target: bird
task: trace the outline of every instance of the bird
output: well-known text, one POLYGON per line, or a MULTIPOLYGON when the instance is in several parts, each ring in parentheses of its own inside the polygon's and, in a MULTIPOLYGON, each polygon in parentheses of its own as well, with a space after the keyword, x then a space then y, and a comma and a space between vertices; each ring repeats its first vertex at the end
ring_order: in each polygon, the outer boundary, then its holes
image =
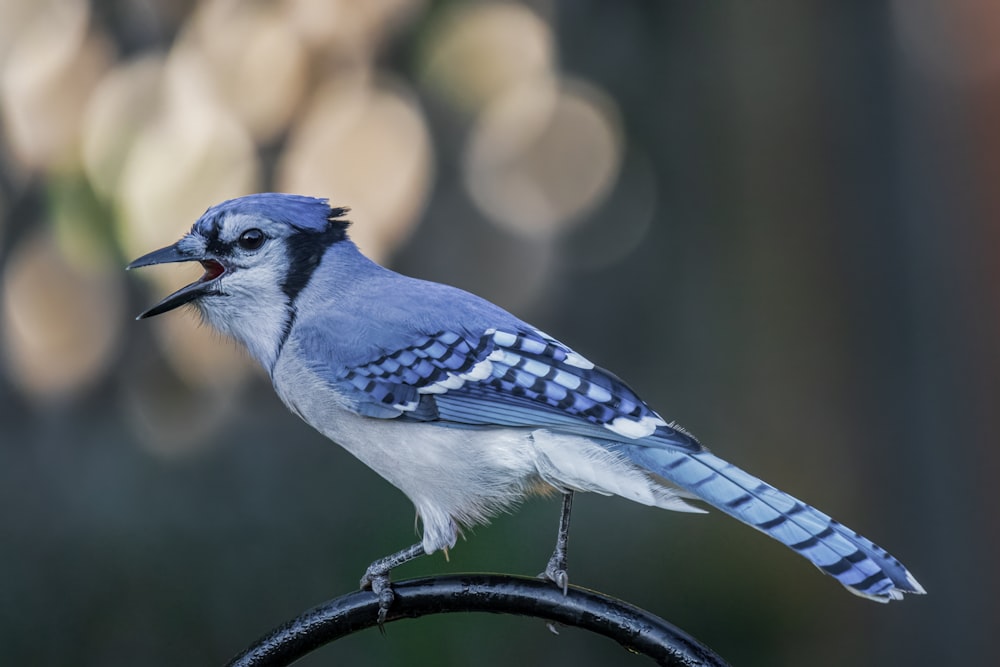
POLYGON ((533 494, 562 494, 556 546, 541 575, 566 592, 569 525, 574 492, 619 496, 644 505, 685 512, 702 512, 698 499, 781 542, 858 596, 883 603, 926 591, 902 563, 881 547, 818 510, 711 453, 689 431, 659 415, 622 380, 563 343, 493 303, 455 287, 401 275, 365 257, 349 237, 348 208, 331 205, 328 199, 281 193, 260 193, 228 200, 209 208, 179 241, 131 261, 127 269, 177 262, 199 262, 205 273, 136 317, 144 320, 189 304, 209 326, 240 343, 267 373, 279 398, 293 413, 375 471, 411 499, 422 527, 421 541, 370 563, 360 583, 378 597, 380 625, 394 602, 390 571, 420 556, 453 548, 463 530, 484 523, 533 494))

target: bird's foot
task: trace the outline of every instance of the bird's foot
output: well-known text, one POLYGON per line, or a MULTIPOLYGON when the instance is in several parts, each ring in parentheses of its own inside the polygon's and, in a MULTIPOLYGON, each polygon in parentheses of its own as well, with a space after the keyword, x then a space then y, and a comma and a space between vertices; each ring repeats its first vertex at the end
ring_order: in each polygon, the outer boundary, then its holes
POLYGON ((377 621, 380 631, 384 633, 384 625, 389 610, 395 598, 388 570, 379 571, 370 566, 360 581, 361 590, 370 590, 377 596, 379 607, 377 621))
POLYGON ((388 612, 395 598, 389 574, 392 569, 425 553, 421 543, 417 543, 405 549, 375 561, 370 564, 360 581, 360 589, 365 590, 370 590, 377 596, 379 607, 377 620, 380 631, 384 632, 384 624, 387 619, 388 612))
POLYGON ((552 582, 562 590, 565 596, 568 592, 569 580, 566 559, 566 553, 561 553, 558 549, 553 554, 548 563, 544 571, 537 576, 543 579, 547 579, 552 582))

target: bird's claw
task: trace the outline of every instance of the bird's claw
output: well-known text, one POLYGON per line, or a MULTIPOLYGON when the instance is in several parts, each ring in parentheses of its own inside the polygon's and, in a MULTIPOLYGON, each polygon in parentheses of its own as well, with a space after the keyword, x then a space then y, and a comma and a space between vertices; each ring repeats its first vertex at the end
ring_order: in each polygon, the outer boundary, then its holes
POLYGON ((552 582, 561 589, 564 595, 568 595, 569 578, 565 563, 565 559, 559 559, 554 555, 546 567, 545 571, 540 574, 538 578, 547 579, 552 582))
POLYGON ((378 599, 379 607, 377 621, 380 630, 384 633, 384 623, 387 619, 388 612, 395 598, 389 574, 392 569, 402 564, 411 561, 426 552, 421 542, 375 561, 369 566, 360 581, 361 590, 371 590, 378 599))
MULTIPOLYGON (((549 580, 562 590, 564 596, 568 594, 569 577, 566 568, 566 558, 554 553, 552 558, 547 565, 545 571, 539 574, 539 578, 549 580)), ((555 635, 560 635, 559 631, 555 623, 550 621, 546 623, 546 627, 555 635)))
POLYGON ((377 618, 377 623, 380 630, 384 633, 384 624, 387 619, 388 612, 391 607, 395 597, 388 572, 374 572, 369 569, 361 579, 360 586, 362 590, 371 590, 378 599, 379 607, 377 618))
POLYGON ((569 579, 568 574, 565 570, 559 570, 549 575, 552 580, 558 587, 562 589, 564 595, 568 594, 569 579))

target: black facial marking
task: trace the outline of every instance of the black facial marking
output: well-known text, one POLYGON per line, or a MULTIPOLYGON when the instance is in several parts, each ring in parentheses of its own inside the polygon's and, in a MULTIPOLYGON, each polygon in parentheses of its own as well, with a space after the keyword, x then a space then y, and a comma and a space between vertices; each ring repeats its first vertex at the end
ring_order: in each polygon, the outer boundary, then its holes
MULTIPOLYGON (((332 245, 345 239, 350 222, 339 218, 347 214, 349 208, 330 208, 327 225, 322 231, 302 230, 287 239, 287 248, 289 263, 289 268, 281 287, 288 298, 290 304, 294 304, 296 297, 308 283, 326 251, 332 245)), ((297 316, 297 310, 292 306, 278 346, 278 357, 281 353, 297 316)))
MULTIPOLYGON (((301 290, 306 286, 326 251, 331 245, 346 238, 347 221, 330 219, 328 227, 322 231, 300 231, 287 239, 287 248, 289 259, 289 269, 281 287, 292 303, 301 290)), ((334 214, 343 209, 333 209, 334 214)))
POLYGON ((221 240, 219 235, 220 231, 220 221, 218 216, 205 226, 203 233, 206 243, 206 249, 208 253, 217 257, 222 257, 227 255, 230 249, 229 245, 221 240))

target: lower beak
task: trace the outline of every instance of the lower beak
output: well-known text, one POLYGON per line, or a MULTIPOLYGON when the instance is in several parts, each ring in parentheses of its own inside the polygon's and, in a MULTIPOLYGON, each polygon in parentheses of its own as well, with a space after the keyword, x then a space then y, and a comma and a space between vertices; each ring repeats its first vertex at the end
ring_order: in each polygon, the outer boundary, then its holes
POLYGON ((166 297, 157 304, 140 314, 136 319, 143 319, 155 316, 169 311, 191 302, 213 291, 216 280, 225 272, 224 266, 216 260, 209 258, 192 256, 179 249, 178 243, 146 254, 127 265, 126 270, 159 264, 198 261, 204 266, 205 272, 198 280, 180 289, 166 297))

